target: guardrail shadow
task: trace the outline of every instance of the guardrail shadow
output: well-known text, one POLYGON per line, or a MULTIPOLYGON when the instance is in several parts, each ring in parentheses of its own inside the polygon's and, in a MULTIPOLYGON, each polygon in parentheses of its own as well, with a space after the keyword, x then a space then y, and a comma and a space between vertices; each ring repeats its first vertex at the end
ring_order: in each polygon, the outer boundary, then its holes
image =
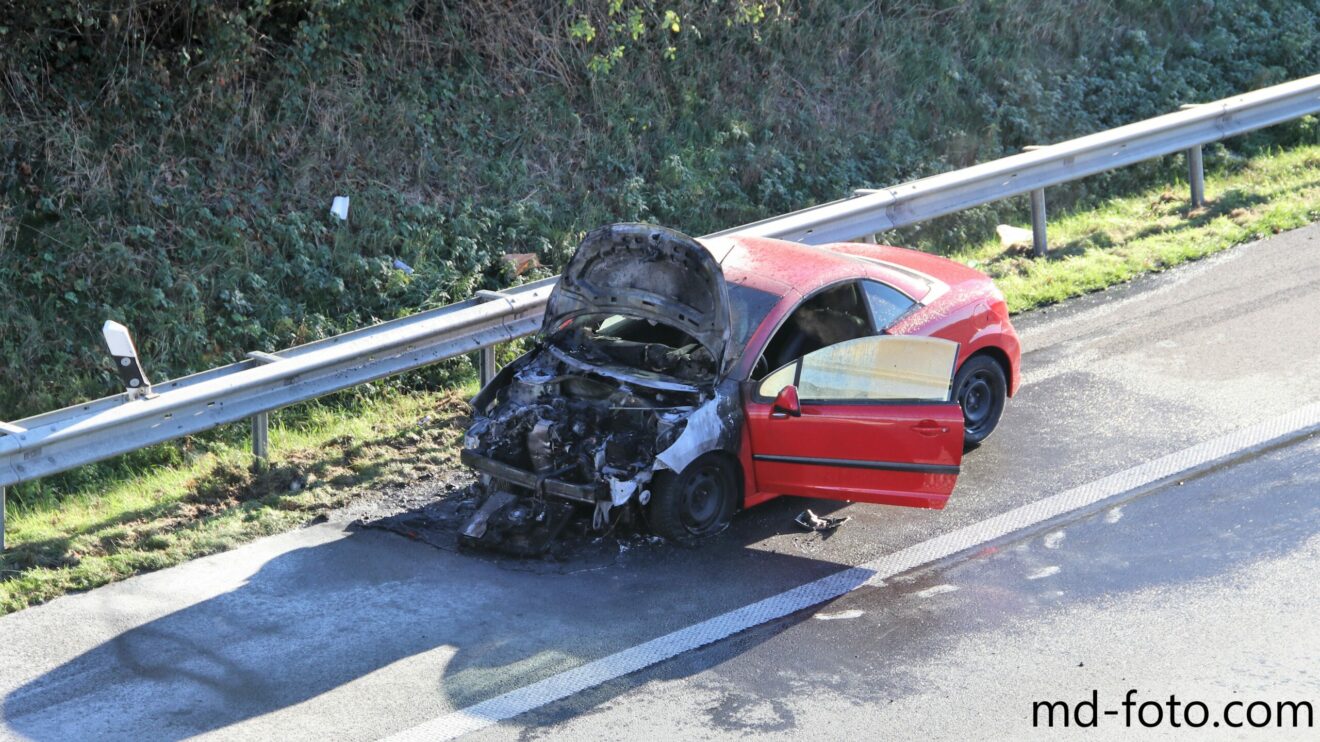
MULTIPOLYGON (((8 729, 36 740, 97 739, 173 740, 220 729, 314 699, 390 665, 438 651, 442 654, 416 660, 420 672, 435 672, 440 691, 456 709, 850 566, 802 556, 754 549, 751 544, 789 530, 804 501, 788 498, 746 512, 727 532, 694 549, 655 544, 632 548, 618 563, 566 574, 519 572, 469 554, 444 552, 382 531, 362 530, 330 542, 289 551, 267 562, 240 587, 126 631, 24 684, 4 698, 3 710, 8 729)), ((402 691, 383 687, 348 700, 402 691)), ((833 505, 811 502, 811 506, 827 513, 833 505)))

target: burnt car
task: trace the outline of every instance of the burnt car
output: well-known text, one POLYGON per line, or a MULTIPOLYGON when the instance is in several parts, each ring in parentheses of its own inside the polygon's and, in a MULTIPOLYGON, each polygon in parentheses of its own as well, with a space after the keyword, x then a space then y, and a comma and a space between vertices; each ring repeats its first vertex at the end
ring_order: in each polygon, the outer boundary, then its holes
POLYGON ((464 541, 535 553, 575 514, 589 515, 598 530, 627 518, 670 540, 690 540, 721 531, 736 511, 784 495, 942 509, 953 489, 964 451, 989 437, 1019 382, 1020 348, 1002 296, 987 276, 953 261, 911 250, 871 244, 807 245, 765 238, 732 236, 696 240, 673 230, 644 224, 614 224, 588 233, 550 296, 535 348, 504 368, 472 401, 474 420, 466 436, 461 460, 478 473, 479 508, 463 528, 464 541))

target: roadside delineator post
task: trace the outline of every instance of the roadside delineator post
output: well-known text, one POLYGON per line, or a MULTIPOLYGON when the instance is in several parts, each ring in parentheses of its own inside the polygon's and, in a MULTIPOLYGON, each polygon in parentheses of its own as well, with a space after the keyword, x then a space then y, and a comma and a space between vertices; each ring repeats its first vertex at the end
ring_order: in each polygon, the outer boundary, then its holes
POLYGON ((115 363, 116 370, 124 384, 128 400, 146 399, 153 396, 150 384, 142 367, 136 347, 130 332, 124 325, 107 319, 103 326, 102 331, 107 348, 115 363))

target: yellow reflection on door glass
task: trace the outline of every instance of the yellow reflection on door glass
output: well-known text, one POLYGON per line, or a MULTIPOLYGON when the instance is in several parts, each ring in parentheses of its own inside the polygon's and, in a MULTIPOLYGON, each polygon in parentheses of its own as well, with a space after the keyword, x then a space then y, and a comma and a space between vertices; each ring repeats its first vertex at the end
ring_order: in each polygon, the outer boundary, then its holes
POLYGON ((763 397, 772 398, 776 397, 783 388, 792 384, 797 363, 794 362, 777 370, 766 377, 759 388, 759 395, 763 397))
POLYGON ((873 336, 853 340, 826 347, 804 357, 798 386, 799 398, 804 402, 811 400, 905 400, 948 401, 952 369, 958 346, 953 342, 929 337, 873 336))

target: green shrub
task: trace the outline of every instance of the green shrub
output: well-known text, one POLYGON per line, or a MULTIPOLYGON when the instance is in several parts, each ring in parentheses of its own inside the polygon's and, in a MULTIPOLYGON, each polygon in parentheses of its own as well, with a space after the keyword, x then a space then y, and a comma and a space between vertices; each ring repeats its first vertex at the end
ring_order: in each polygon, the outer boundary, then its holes
MULTIPOLYGON (((107 317, 133 328, 152 377, 163 379, 437 305, 513 280, 499 255, 534 251, 550 269, 563 261, 585 229, 614 220, 650 219, 696 234, 977 161, 1314 72, 1320 64, 1320 1, 1168 0, 1004 0, 830 3, 674 0, 408 2, 364 0, 54 0, 44 3, 0 1, 0 294, 0 419, 9 419, 117 390, 97 333, 107 317), (327 213, 333 195, 351 196, 350 219, 343 224, 327 213), (416 269, 410 277, 392 267, 397 258, 416 269)), ((1006 204, 971 211, 910 235, 933 249, 953 249, 1022 207, 1006 204)), ((1096 178, 1051 197, 1055 205, 1168 175, 1172 160, 1096 178)), ((1245 139, 1233 146, 1257 147, 1299 136, 1300 125, 1245 139)))

